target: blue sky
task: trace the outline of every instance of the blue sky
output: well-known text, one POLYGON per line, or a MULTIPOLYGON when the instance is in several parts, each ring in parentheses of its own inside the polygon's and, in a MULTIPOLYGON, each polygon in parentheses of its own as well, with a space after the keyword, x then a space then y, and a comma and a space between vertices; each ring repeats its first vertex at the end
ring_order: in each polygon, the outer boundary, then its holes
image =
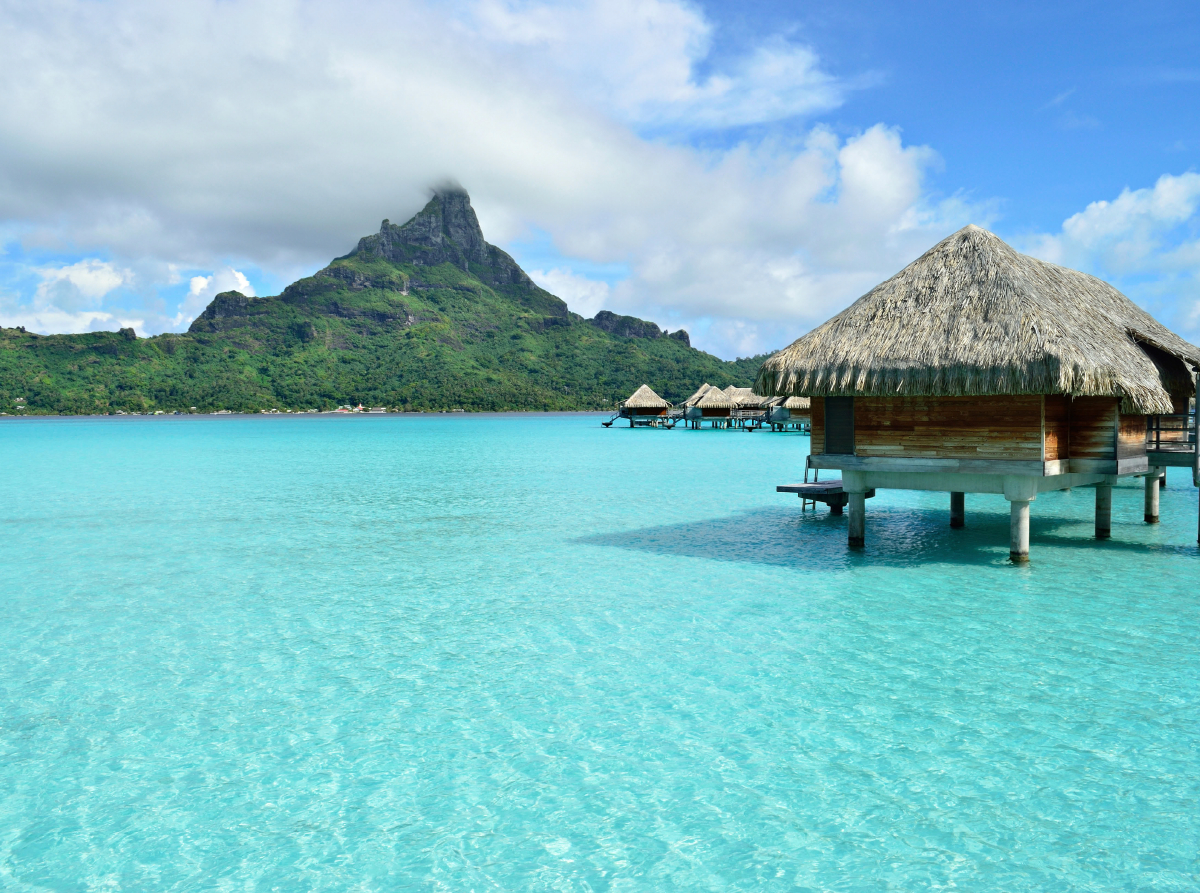
POLYGON ((35 6, 1 2, 0 59, 0 322, 46 332, 134 326, 143 334, 182 329, 220 289, 269 294, 350 249, 358 237, 418 210, 431 184, 450 176, 468 187, 489 239, 507 248, 537 280, 586 316, 607 308, 690 330, 697 345, 727 358, 781 347, 969 221, 986 226, 1023 251, 1103 276, 1195 342, 1200 330, 1200 5, 1179 3, 1126 5, 825 2, 697 4, 669 0, 302 3, 285 0, 185 0, 168 6, 137 0, 54 0, 35 6))
POLYGON ((871 87, 849 91, 844 104, 824 117, 835 128, 849 132, 883 120, 901 126, 906 141, 935 147, 945 163, 930 179, 938 188, 1000 200, 1005 231, 1049 231, 1093 201, 1115 197, 1123 188, 1149 186, 1161 175, 1195 168, 1200 151, 1200 3, 907 3, 805 2, 799 16, 796 3, 736 4, 711 9, 731 33, 731 43, 747 40, 755 33, 792 27, 796 36, 817 46, 826 69, 847 80, 876 74, 871 87))

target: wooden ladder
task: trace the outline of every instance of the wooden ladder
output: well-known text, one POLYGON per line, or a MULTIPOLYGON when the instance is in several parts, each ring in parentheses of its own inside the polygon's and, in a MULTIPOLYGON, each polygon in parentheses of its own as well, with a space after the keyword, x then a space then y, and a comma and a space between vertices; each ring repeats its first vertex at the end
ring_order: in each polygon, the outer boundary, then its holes
MULTIPOLYGON (((807 499, 802 496, 802 512, 807 510, 810 505, 815 512, 816 503, 816 499, 807 499)), ((804 477, 804 482, 808 483, 808 477, 811 465, 811 455, 806 458, 804 477)), ((812 469, 813 473, 813 482, 818 482, 819 476, 819 469, 812 469)))

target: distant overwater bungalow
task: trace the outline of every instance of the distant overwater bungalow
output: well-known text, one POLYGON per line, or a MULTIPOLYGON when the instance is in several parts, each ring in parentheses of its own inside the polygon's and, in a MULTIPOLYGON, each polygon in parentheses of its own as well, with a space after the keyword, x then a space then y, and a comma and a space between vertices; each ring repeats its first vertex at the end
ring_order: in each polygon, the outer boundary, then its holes
MULTIPOLYGON (((1010 558, 1019 563, 1029 559, 1029 508, 1039 493, 1083 486, 1095 487, 1095 536, 1110 537, 1112 487, 1122 476, 1145 478, 1145 522, 1158 521, 1160 476, 1166 466, 1189 466, 1197 483, 1195 422, 1188 405, 1195 392, 1200 349, 1172 333, 1113 287, 1094 277, 1020 254, 991 233, 972 225, 962 229, 831 319, 766 361, 754 387, 761 395, 811 397, 812 429, 810 468, 841 470, 840 488, 849 507, 849 544, 862 547, 865 541, 865 499, 877 489, 948 491, 951 527, 965 524, 965 493, 1002 493, 1011 505, 1010 558)), ((806 484, 779 488, 806 497, 806 484)), ((832 492, 824 501, 841 503, 842 497, 832 492)))
POLYGON ((669 417, 671 404, 660 396, 648 386, 644 384, 619 406, 617 417, 628 419, 631 428, 638 425, 659 426, 674 424, 669 417))
POLYGON ((710 383, 705 382, 688 398, 682 404, 685 419, 691 419, 692 415, 688 411, 695 407, 703 396, 714 388, 710 383))
POLYGON ((731 386, 724 389, 717 388, 706 382, 676 408, 644 384, 630 398, 621 402, 611 418, 601 424, 609 428, 617 419, 628 418, 631 427, 644 426, 670 429, 683 420, 686 428, 699 429, 707 422, 710 428, 760 430, 807 432, 810 418, 810 399, 801 397, 767 397, 756 394, 752 388, 731 386))
POLYGON ((811 402, 809 398, 789 396, 776 396, 772 397, 761 397, 760 410, 762 424, 769 425, 772 431, 784 431, 791 430, 804 432, 808 430, 811 413, 811 402))
POLYGON ((737 407, 735 403, 723 390, 713 387, 703 395, 689 411, 687 417, 692 428, 699 429, 706 423, 713 428, 727 428, 731 426, 733 410, 737 407))

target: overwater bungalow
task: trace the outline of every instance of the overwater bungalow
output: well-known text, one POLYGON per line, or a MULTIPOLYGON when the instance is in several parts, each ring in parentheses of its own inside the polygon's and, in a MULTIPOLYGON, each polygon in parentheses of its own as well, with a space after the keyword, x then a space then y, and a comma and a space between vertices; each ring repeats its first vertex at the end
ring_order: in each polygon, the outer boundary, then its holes
POLYGON ((699 387, 696 392, 684 401, 683 408, 689 408, 694 407, 705 394, 714 387, 710 384, 706 382, 699 387))
POLYGON ((706 381, 688 398, 682 403, 683 415, 688 427, 700 427, 694 424, 692 424, 702 418, 702 411, 698 408, 698 404, 701 399, 715 387, 706 381))
POLYGON ((1020 563, 1029 557, 1029 507, 1039 493, 1076 487, 1095 486, 1095 537, 1110 537, 1112 486, 1123 476, 1145 477, 1145 521, 1158 520, 1160 470, 1167 465, 1190 465, 1197 481, 1195 429, 1187 414, 1200 366, 1200 349, 1172 333, 1110 285, 1094 277, 1022 255, 987 230, 968 225, 828 321, 766 361, 755 385, 760 394, 812 397, 811 468, 838 469, 849 506, 849 542, 862 547, 865 539, 865 497, 877 488, 949 491, 951 527, 964 525, 965 493, 1001 493, 1010 503, 1010 557, 1020 563))
POLYGON ((790 429, 803 430, 807 428, 811 417, 811 403, 810 398, 793 396, 776 396, 767 399, 767 420, 773 431, 777 431, 790 429))
POLYGON ((688 412, 687 418, 691 428, 700 429, 705 421, 712 427, 729 427, 735 404, 721 389, 712 387, 704 394, 688 412))
POLYGON ((659 396, 647 385, 643 384, 626 400, 621 403, 618 412, 618 417, 628 419, 631 427, 638 425, 657 426, 667 424, 671 404, 659 396))
POLYGON ((735 408, 740 410, 751 409, 761 409, 766 398, 756 393, 752 387, 737 387, 731 385, 724 390, 725 395, 733 401, 735 408))
POLYGON ((731 385, 724 389, 724 394, 731 401, 733 405, 730 415, 730 425, 734 427, 754 429, 760 428, 767 420, 766 403, 770 398, 756 394, 751 387, 739 387, 731 385))

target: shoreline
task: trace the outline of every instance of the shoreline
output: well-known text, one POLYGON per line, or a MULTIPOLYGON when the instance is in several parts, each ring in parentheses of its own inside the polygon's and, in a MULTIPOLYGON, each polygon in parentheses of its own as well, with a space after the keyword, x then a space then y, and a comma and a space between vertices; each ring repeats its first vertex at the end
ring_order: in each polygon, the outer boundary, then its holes
POLYGON ((36 420, 91 420, 110 419, 114 420, 177 419, 317 418, 340 417, 365 418, 427 417, 436 416, 458 417, 505 416, 555 416, 610 415, 614 410, 518 410, 496 411, 447 411, 430 410, 377 413, 324 411, 314 412, 208 412, 121 414, 74 414, 70 415, 41 413, 14 415, 10 414, 0 415, 0 422, 36 420))

